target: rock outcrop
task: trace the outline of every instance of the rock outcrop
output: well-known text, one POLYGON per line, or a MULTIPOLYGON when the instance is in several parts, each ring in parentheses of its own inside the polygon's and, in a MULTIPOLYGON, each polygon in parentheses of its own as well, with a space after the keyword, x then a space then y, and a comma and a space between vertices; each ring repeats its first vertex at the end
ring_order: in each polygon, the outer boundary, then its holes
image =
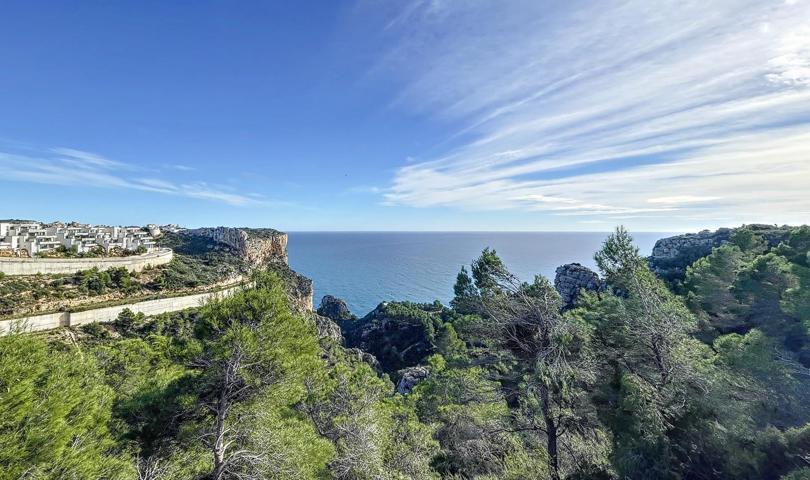
POLYGON ((312 299, 313 289, 311 280, 289 269, 287 248, 288 238, 287 234, 273 229, 266 228, 258 229, 223 227, 208 227, 195 229, 185 230, 183 234, 206 238, 228 247, 246 263, 248 267, 254 267, 265 266, 276 272, 284 281, 288 291, 291 305, 294 309, 303 312, 313 311, 312 299))
POLYGON ((283 281, 288 294, 289 301, 292 308, 300 312, 311 312, 313 309, 313 283, 311 279, 297 273, 284 263, 276 262, 270 262, 267 266, 269 270, 275 272, 283 281))
MULTIPOLYGON (((721 228, 715 231, 704 230, 698 233, 691 233, 664 238, 657 241, 649 258, 650 267, 661 278, 670 281, 684 279, 686 268, 697 260, 710 254, 712 249, 730 242, 735 231, 740 229, 721 228)), ((775 246, 785 239, 789 231, 789 227, 778 227, 771 225, 748 225, 739 228, 745 228, 762 237, 770 248, 775 246)))
POLYGON ((347 347, 359 348, 374 355, 380 363, 381 369, 389 374, 407 367, 418 365, 434 352, 431 336, 436 324, 441 324, 441 311, 432 312, 433 305, 424 305, 405 302, 385 302, 361 319, 339 322, 344 335, 347 347))
POLYGON ((379 363, 377 359, 373 355, 362 350, 358 348, 346 348, 344 351, 347 356, 355 358, 358 361, 364 362, 370 366, 371 366, 373 370, 379 374, 383 373, 379 363))
POLYGON ((322 298, 317 314, 327 317, 336 322, 352 320, 354 317, 349 310, 347 304, 341 299, 328 294, 322 298))
POLYGON ((336 343, 342 343, 343 339, 341 329, 334 321, 329 318, 313 312, 310 317, 316 329, 319 339, 328 339, 333 341, 336 343))
POLYGON ((605 282, 599 278, 597 274, 588 268, 583 266, 578 263, 573 263, 560 266, 557 268, 554 282, 555 288, 561 296, 564 308, 573 308, 581 290, 585 290, 595 292, 604 291, 606 288, 605 282))
POLYGON ((225 227, 211 227, 186 230, 185 233, 207 237, 231 247, 250 265, 257 266, 272 262, 288 263, 287 245, 288 237, 286 233, 271 229, 252 229, 225 227))
POLYGON ((207 227, 182 231, 181 236, 192 241, 186 243, 211 243, 223 246, 223 250, 227 250, 236 255, 245 265, 249 269, 262 266, 274 271, 284 282, 292 308, 300 312, 309 312, 313 310, 312 298, 313 290, 312 281, 289 268, 288 263, 287 245, 288 239, 287 234, 273 229, 257 229, 222 227, 207 227))
POLYGON ((409 394, 417 384, 430 377, 430 372, 425 366, 415 366, 404 369, 399 372, 400 378, 396 386, 396 392, 405 395, 409 394))

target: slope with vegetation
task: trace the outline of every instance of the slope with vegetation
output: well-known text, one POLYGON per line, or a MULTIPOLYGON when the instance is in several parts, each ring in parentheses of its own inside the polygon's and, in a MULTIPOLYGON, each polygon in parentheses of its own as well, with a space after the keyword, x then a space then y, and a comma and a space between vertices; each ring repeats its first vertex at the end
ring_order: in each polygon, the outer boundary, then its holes
POLYGON ((668 285, 655 275, 623 229, 610 236, 595 257, 607 288, 579 294, 571 308, 565 308, 550 281, 538 276, 530 283, 518 281, 494 251, 487 250, 459 275, 451 305, 389 302, 362 319, 335 308, 346 339, 345 347, 337 334, 323 335, 325 318, 290 309, 288 286, 276 273, 255 271, 253 288, 195 310, 146 318, 126 312, 112 324, 57 330, 46 335, 12 335, 0 341, 0 478, 241 479, 622 479, 677 478, 810 479, 810 374, 808 356, 810 321, 810 228, 793 228, 779 245, 770 245, 753 230, 737 230, 731 240, 687 268, 682 280, 668 285), (416 379, 407 396, 395 392, 393 380, 416 366, 429 373, 416 379), (365 348, 377 355, 378 365, 355 347, 365 348))
MULTIPOLYGON (((0 273, 0 319, 31 314, 70 310, 85 309, 156 298, 197 293, 240 282, 247 277, 255 265, 232 247, 205 236, 167 232, 159 240, 160 246, 170 248, 175 252, 171 263, 145 269, 140 272, 131 272, 122 267, 101 271, 97 269, 82 270, 70 275, 47 275, 5 276, 0 273)), ((298 308, 306 309, 310 307, 311 282, 293 271, 283 261, 268 261, 260 266, 271 269, 284 279, 298 308)), ((248 231, 261 240, 269 232, 280 233, 267 229, 254 229, 248 231)))
POLYGON ((175 250, 175 255, 170 263, 138 272, 129 272, 124 266, 103 271, 92 269, 79 271, 71 275, 58 275, 0 276, 0 318, 17 315, 82 308, 92 305, 142 298, 151 298, 166 294, 192 293, 205 290, 220 284, 236 281, 249 270, 244 261, 227 248, 222 247, 212 240, 194 236, 167 233, 160 240, 161 246, 168 246, 175 250))

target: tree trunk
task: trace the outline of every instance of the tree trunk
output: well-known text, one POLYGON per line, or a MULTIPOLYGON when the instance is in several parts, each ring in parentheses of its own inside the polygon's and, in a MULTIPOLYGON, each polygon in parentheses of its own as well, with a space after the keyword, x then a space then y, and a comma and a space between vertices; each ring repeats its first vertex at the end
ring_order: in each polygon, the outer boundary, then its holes
POLYGON ((548 456, 549 478, 552 480, 560 480, 559 468, 558 449, 557 441, 558 437, 557 425, 555 424, 551 414, 551 409, 550 405, 548 388, 545 386, 540 386, 540 401, 541 411, 544 418, 547 437, 547 450, 548 456))
POLYGON ((214 440, 211 445, 214 463, 214 468, 211 476, 213 480, 221 480, 225 472, 227 463, 226 452, 227 447, 225 438, 226 434, 226 420, 233 401, 230 395, 233 387, 238 377, 238 373, 241 363, 241 351, 237 348, 233 355, 227 360, 224 371, 221 385, 215 408, 216 414, 213 432, 214 436, 214 440))
POLYGON ((212 475, 212 480, 220 480, 224 474, 225 468, 225 420, 227 409, 225 404, 228 400, 224 397, 226 392, 223 388, 219 401, 215 423, 215 430, 214 428, 215 439, 212 446, 212 450, 214 461, 214 468, 212 475))

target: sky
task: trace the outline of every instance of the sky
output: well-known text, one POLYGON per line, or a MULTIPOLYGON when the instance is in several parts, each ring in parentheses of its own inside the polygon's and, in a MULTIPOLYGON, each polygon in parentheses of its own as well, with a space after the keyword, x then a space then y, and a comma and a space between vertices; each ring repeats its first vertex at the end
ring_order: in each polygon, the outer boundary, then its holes
POLYGON ((289 230, 518 230, 608 231, 620 223, 635 231, 687 231, 748 223, 810 224, 810 0, 614 1, 361 0, 357 1, 237 2, 4 2, 0 25, 0 217, 116 224, 175 223, 186 226, 263 226, 289 230))

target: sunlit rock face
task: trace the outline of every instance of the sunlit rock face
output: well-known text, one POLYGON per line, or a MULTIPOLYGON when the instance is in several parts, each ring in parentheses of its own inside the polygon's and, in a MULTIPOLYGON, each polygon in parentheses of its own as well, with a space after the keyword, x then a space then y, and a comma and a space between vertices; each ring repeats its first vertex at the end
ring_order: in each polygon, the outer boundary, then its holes
POLYGON ((196 229, 185 230, 186 234, 199 236, 211 239, 232 249, 250 268, 261 267, 266 267, 278 274, 284 282, 288 292, 292 308, 298 311, 307 312, 314 310, 312 298, 313 290, 312 281, 289 268, 287 248, 288 238, 287 234, 270 228, 205 227, 196 229))
POLYGON ((559 266, 556 271, 555 280, 555 288, 560 295, 563 303, 563 307, 567 309, 573 307, 581 290, 591 291, 595 292, 604 291, 606 287, 604 281, 600 279, 598 275, 588 268, 576 263, 559 266))
POLYGON ((327 339, 339 344, 343 342, 342 332, 339 326, 331 319, 316 313, 311 313, 310 318, 314 325, 318 336, 321 339, 327 339))
POLYGON ((277 262, 288 263, 287 245, 288 239, 287 234, 273 229, 246 229, 226 227, 203 228, 188 230, 188 233, 207 237, 231 247, 251 265, 256 266, 271 262, 277 262))

